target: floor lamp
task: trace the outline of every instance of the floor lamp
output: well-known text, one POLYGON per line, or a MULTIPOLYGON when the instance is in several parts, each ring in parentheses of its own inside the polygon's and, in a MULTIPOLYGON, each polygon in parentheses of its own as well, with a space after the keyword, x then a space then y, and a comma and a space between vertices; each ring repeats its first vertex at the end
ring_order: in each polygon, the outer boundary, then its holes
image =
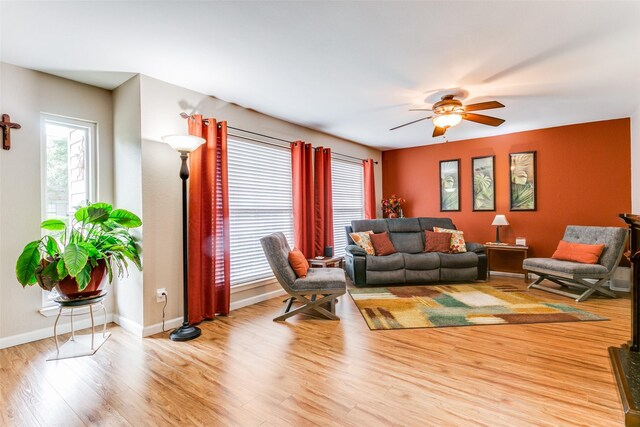
POLYGON ((187 223, 188 219, 187 214, 187 181, 189 177, 189 168, 187 162, 189 153, 193 151, 206 141, 202 138, 191 135, 170 135, 162 137, 162 140, 180 153, 181 163, 180 173, 179 175, 182 181, 182 215, 183 249, 183 306, 184 316, 182 326, 171 332, 170 339, 174 341, 186 341, 196 338, 201 335, 201 331, 198 327, 194 326, 189 323, 188 308, 188 234, 187 223))

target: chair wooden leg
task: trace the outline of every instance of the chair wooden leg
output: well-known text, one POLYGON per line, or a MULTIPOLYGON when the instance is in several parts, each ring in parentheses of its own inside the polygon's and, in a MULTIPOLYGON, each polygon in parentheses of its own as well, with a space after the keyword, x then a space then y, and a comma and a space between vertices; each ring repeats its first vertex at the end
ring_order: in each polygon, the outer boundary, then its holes
POLYGON ((314 295, 309 299, 304 296, 291 297, 286 303, 282 314, 273 319, 275 321, 282 321, 296 314, 307 312, 314 311, 332 320, 339 320, 339 317, 323 308, 321 305, 335 300, 335 294, 330 294, 319 299, 314 295), (290 310, 293 299, 300 300, 303 304, 303 305, 292 310, 290 310))

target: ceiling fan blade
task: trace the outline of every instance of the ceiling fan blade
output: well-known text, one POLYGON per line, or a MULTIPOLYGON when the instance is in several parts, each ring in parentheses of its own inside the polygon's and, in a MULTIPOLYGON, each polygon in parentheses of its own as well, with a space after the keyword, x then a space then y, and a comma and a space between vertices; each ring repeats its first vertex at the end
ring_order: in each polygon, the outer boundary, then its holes
POLYGON ((505 106, 499 102, 495 101, 489 101, 487 102, 483 102, 464 106, 464 111, 474 111, 492 109, 498 108, 502 108, 505 106))
POLYGON ((432 118, 432 116, 428 116, 430 117, 425 117, 420 119, 409 122, 389 129, 390 131, 395 130, 402 127, 415 123, 432 118))
POLYGON ((463 119, 474 122, 495 127, 501 125, 505 120, 489 116, 477 114, 469 113, 465 113, 461 115, 463 119))
POLYGON ((447 128, 435 126, 432 136, 432 137, 436 137, 444 135, 447 129, 447 128))
POLYGON ((415 109, 409 109, 409 111, 432 111, 431 109, 423 108, 419 108, 415 109))

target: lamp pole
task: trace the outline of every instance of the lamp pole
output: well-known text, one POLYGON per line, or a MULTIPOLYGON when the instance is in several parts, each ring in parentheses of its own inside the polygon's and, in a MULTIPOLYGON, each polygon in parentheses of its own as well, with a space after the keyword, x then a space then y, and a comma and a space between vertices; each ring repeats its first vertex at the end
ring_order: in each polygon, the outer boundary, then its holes
POLYGON ((182 181, 182 224, 183 246, 183 325, 170 333, 170 339, 174 341, 186 341, 197 338, 201 335, 201 329, 190 324, 188 311, 188 224, 187 185, 189 177, 189 169, 188 165, 189 153, 196 149, 206 141, 202 138, 191 135, 170 135, 162 137, 163 141, 180 153, 181 162, 181 166, 179 175, 182 181))
POLYGON ((188 219, 187 194, 187 181, 189 177, 189 170, 187 162, 188 158, 188 152, 184 151, 180 151, 181 164, 180 173, 180 177, 182 181, 182 223, 183 245, 183 312, 184 314, 182 326, 174 330, 170 335, 170 339, 174 341, 186 341, 196 338, 201 335, 201 331, 198 327, 190 325, 188 313, 188 228, 187 223, 188 219))

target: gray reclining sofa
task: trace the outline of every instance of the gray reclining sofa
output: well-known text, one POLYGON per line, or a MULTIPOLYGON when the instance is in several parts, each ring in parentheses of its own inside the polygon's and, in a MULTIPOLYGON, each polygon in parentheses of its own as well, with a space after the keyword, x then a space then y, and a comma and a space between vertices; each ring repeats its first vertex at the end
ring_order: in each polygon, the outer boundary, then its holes
POLYGON ((414 218, 383 219, 367 220, 355 220, 346 228, 347 242, 345 257, 345 269, 356 286, 400 284, 422 284, 429 283, 486 280, 486 257, 483 244, 466 242, 467 252, 455 254, 435 253, 425 253, 425 230, 433 231, 433 227, 456 229, 450 218, 414 218), (370 256, 350 238, 349 233, 369 231, 376 233, 387 232, 397 252, 386 256, 370 256))

